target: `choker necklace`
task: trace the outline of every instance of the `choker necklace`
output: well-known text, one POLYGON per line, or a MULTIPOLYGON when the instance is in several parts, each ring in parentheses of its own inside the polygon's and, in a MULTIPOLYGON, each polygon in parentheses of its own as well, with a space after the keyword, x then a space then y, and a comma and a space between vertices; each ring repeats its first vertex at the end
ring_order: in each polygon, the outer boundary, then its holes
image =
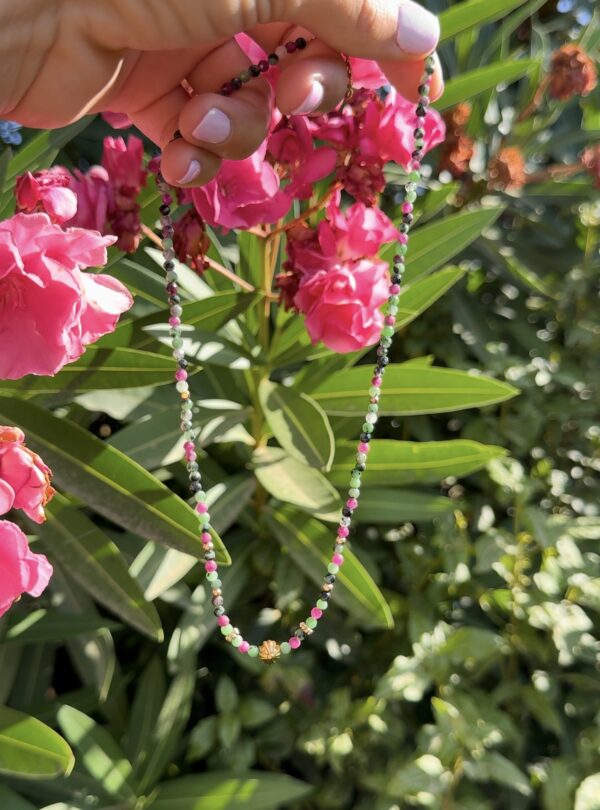
MULTIPOLYGON (((358 508, 362 475, 366 469, 370 442, 377 419, 385 369, 389 362, 388 351, 391 346, 402 278, 408 246, 408 232, 413 220, 413 204, 421 174, 421 163, 424 146, 423 122, 429 102, 429 83, 434 70, 433 57, 425 59, 425 70, 418 89, 419 100, 415 108, 414 144, 401 204, 402 220, 396 253, 393 258, 384 322, 376 352, 377 358, 368 392, 368 404, 357 449, 355 465, 351 472, 347 499, 342 509, 332 554, 318 598, 305 619, 286 641, 265 640, 258 646, 249 643, 232 623, 226 611, 210 529, 210 517, 197 461, 196 444, 197 434, 193 427, 193 405, 190 396, 182 338, 182 315, 174 261, 173 237, 174 231, 171 209, 173 198, 170 188, 159 171, 156 182, 161 195, 160 218, 166 287, 170 309, 169 325, 173 356, 177 364, 175 375, 176 387, 181 403, 180 427, 185 439, 184 450, 192 495, 200 524, 200 537, 204 552, 206 578, 212 591, 212 602, 217 623, 223 636, 239 653, 271 662, 300 648, 305 639, 313 633, 327 608, 333 592, 337 574, 344 561, 344 552, 354 511, 358 508)), ((227 96, 239 90, 251 79, 267 72, 290 54, 307 47, 307 40, 300 38, 289 42, 221 87, 221 94, 227 96)), ((349 81, 346 99, 351 91, 351 74, 346 60, 349 81)))

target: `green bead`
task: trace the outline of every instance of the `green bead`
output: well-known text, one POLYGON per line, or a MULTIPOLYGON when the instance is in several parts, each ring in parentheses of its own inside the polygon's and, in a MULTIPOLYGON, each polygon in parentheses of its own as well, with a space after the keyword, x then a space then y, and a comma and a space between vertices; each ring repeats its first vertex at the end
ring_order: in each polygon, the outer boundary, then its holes
POLYGON ((333 574, 337 574, 339 571, 339 567, 337 564, 333 563, 329 563, 327 569, 329 573, 333 574))
POLYGON ((398 254, 403 255, 403 256, 407 254, 408 250, 408 249, 407 245, 399 245, 398 244, 397 249, 398 254))
POLYGON ((239 74, 239 78, 243 83, 247 83, 249 81, 251 77, 249 72, 247 71, 243 71, 239 74))
POLYGON ((183 340, 180 338, 175 338, 172 340, 172 344, 173 348, 181 348, 183 345, 183 340))
POLYGON ((415 182, 419 182, 420 178, 420 172, 415 170, 414 170, 410 172, 408 176, 410 181, 415 182))
POLYGON ((350 487, 355 489, 359 489, 361 484, 361 482, 359 478, 351 478, 350 483, 350 487))
POLYGON ((232 639, 232 646, 236 648, 240 646, 243 640, 241 636, 237 635, 232 639))
POLYGON ((324 610, 328 609, 328 602, 320 599, 321 600, 317 600, 316 605, 319 609, 324 610))
POLYGON ((393 336, 394 332, 394 328, 390 325, 386 325, 382 330, 381 334, 385 337, 389 337, 393 336))
POLYGON ((201 525, 205 525, 209 523, 210 517, 208 513, 204 513, 202 514, 198 514, 198 518, 201 525))
POLYGON ((315 629, 317 625, 317 621, 316 619, 312 617, 308 617, 305 621, 305 623, 309 628, 314 629, 315 629))
POLYGON ((206 574, 206 578, 208 581, 213 582, 217 579, 218 575, 216 571, 211 571, 213 572, 207 572, 206 574))
POLYGON ((195 493, 194 497, 197 503, 206 502, 206 492, 204 491, 200 491, 196 493, 195 493))
POLYGON ((252 658, 256 658, 258 655, 258 647, 254 645, 252 645, 251 647, 250 645, 248 652, 248 656, 252 658))
POLYGON ((394 294, 389 297, 388 301, 393 304, 397 304, 398 303, 400 299, 398 294, 394 294))
POLYGON ((222 581, 218 578, 214 580, 212 580, 212 588, 218 589, 216 588, 222 588, 222 581))
POLYGON ((415 191, 410 191, 406 193, 405 197, 406 201, 411 202, 411 203, 415 201, 417 197, 417 195, 415 191))
POLYGON ((360 490, 355 488, 351 487, 348 492, 348 496, 356 498, 360 496, 360 490))
POLYGON ((379 405, 376 403, 370 403, 368 406, 368 412, 373 413, 377 413, 379 409, 379 405))
POLYGON ((233 626, 230 624, 220 628, 221 632, 223 636, 227 636, 231 634, 233 631, 233 626))
POLYGON ((424 148, 424 141, 420 139, 416 139, 414 143, 414 146, 415 152, 424 148))
POLYGON ((364 432, 368 433, 372 432, 373 426, 371 423, 365 422, 362 425, 362 432, 364 432))
POLYGON ((282 642, 280 646, 280 650, 282 654, 286 655, 290 653, 291 651, 291 647, 289 643, 287 642, 282 642))
POLYGON ((380 391, 379 387, 375 386, 370 386, 368 392, 370 397, 379 396, 380 391))

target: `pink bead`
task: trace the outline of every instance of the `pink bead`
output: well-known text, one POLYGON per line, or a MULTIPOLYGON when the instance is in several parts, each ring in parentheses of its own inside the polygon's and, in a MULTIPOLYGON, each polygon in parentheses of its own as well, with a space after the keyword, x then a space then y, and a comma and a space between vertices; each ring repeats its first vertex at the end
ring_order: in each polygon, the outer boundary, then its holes
POLYGON ((389 289, 391 294, 395 295, 400 293, 400 286, 397 284, 392 284, 389 289))
POLYGON ((243 654, 244 654, 248 653, 250 645, 246 640, 242 641, 238 648, 239 652, 243 654))
POLYGON ((384 323, 387 325, 392 325, 392 327, 395 323, 395 319, 394 316, 386 316, 384 320, 384 323))
POLYGON ((183 446, 185 451, 190 450, 195 450, 195 445, 193 441, 186 441, 183 446))
POLYGON ((212 538, 210 533, 204 530, 201 534, 201 539, 204 544, 208 543, 212 541, 212 538))
POLYGON ((358 445, 358 452, 366 454, 369 452, 370 447, 368 443, 364 442, 360 442, 358 445))
POLYGON ((412 169, 415 170, 419 170, 421 169, 421 165, 420 161, 416 160, 413 160, 412 165, 412 169))
POLYGON ((381 386, 382 382, 382 377, 376 375, 372 377, 371 382, 372 385, 377 387, 381 386))
POLYGON ((336 553, 332 555, 332 563, 339 566, 343 565, 344 561, 344 559, 342 555, 336 553))
POLYGON ((173 327, 181 325, 181 320, 179 317, 173 316, 169 318, 169 325, 173 327))
POLYGON ((404 233, 400 233, 398 237, 398 241, 405 246, 408 242, 408 235, 404 233))
POLYGON ((358 505, 358 500, 355 498, 349 498, 346 502, 346 506, 351 509, 356 509, 358 505))
POLYGON ((314 606, 311 610, 311 617, 317 620, 321 618, 323 613, 322 610, 314 606))
POLYGON ((179 381, 186 380, 188 375, 186 370, 182 369, 178 369, 175 374, 175 378, 179 381))
POLYGON ((300 639, 295 636, 293 636, 289 638, 289 644, 292 649, 298 649, 301 645, 300 639))
POLYGON ((187 451, 185 455, 187 461, 189 462, 196 461, 197 458, 197 454, 193 451, 187 451))
POLYGON ((348 527, 342 526, 340 526, 337 530, 337 536, 345 538, 346 536, 347 538, 349 534, 349 530, 348 527))
POLYGON ((208 505, 205 503, 198 503, 196 506, 196 511, 201 514, 204 514, 208 512, 208 505))
POLYGON ((227 615, 223 615, 218 617, 217 618, 217 624, 222 627, 225 626, 229 625, 230 621, 229 617, 227 615))
POLYGON ((171 195, 166 193, 162 195, 161 199, 164 204, 169 205, 172 203, 173 199, 171 195))
POLYGON ((205 571, 208 573, 217 571, 217 564, 216 562, 211 560, 205 563, 205 571))
POLYGON ((402 205, 401 209, 403 213, 410 213, 413 211, 413 207, 412 203, 408 202, 404 202, 402 205))

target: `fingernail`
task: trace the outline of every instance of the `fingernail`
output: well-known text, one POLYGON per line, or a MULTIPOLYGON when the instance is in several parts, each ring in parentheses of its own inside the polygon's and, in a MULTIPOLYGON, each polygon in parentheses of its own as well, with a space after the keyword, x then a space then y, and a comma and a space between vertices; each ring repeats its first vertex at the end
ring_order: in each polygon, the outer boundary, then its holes
POLYGON ((290 113, 293 115, 305 115, 310 113, 317 109, 323 100, 324 94, 324 86, 319 80, 313 80, 310 91, 300 105, 290 113))
POLYGON ((223 111, 217 108, 211 108, 203 117, 192 133, 196 139, 209 143, 217 144, 225 141, 231 133, 231 120, 223 111))
POLYGON ((431 95, 430 100, 433 102, 437 101, 443 94, 445 88, 445 84, 443 78, 441 74, 441 65, 437 51, 432 54, 433 63, 437 74, 438 70, 440 74, 440 83, 437 92, 431 95))
POLYGON ((195 160, 191 160, 187 172, 177 182, 181 185, 187 184, 193 181, 200 174, 201 168, 199 161, 195 160))
POLYGON ((437 17, 417 3, 407 0, 403 0, 400 6, 398 16, 398 25, 396 41, 401 50, 409 54, 427 54, 433 51, 438 44, 440 33, 440 27, 437 17))

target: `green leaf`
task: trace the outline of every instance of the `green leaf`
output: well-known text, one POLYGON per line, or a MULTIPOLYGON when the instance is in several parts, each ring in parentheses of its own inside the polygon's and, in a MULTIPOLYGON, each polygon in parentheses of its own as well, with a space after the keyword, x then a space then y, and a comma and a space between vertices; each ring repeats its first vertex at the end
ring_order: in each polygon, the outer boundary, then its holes
POLYGON ((265 379, 260 383, 259 390, 260 401, 270 428, 283 449, 292 456, 310 466, 328 469, 332 461, 334 450, 334 437, 328 419, 322 408, 307 395, 274 383, 265 379))
POLYGON ((39 527, 39 534, 44 539, 47 552, 51 559, 55 558, 69 574, 87 592, 110 611, 147 636, 159 642, 164 639, 159 616, 154 605, 146 601, 140 587, 130 574, 127 563, 114 542, 106 535, 81 511, 71 505, 67 499, 57 493, 46 507, 47 521, 39 527))
POLYGON ((158 656, 154 656, 148 663, 139 679, 132 706, 124 745, 129 759, 136 771, 141 770, 147 759, 152 743, 152 736, 166 693, 166 684, 164 671, 162 663, 158 656))
POLYGON ((72 706, 64 705, 57 711, 57 721, 63 733, 76 750, 78 757, 78 761, 97 782, 109 796, 132 801, 135 797, 132 779, 132 767, 118 744, 109 732, 87 715, 72 706))
POLYGON ((441 13, 439 17, 441 32, 440 42, 444 42, 469 29, 501 18, 514 8, 523 4, 526 0, 466 0, 441 13))
MULTIPOLYGON (((52 415, 30 402, 0 397, 0 423, 20 426, 25 431, 29 443, 52 469, 59 484, 105 517, 139 535, 200 558, 204 555, 198 537, 198 517, 194 510, 138 464, 69 420, 52 415)), ((219 536, 213 530, 213 541, 225 560, 230 560, 219 536)))
POLYGON ((0 784, 0 806, 8 810, 37 810, 37 808, 32 804, 19 795, 7 786, 0 784))
POLYGON ((465 762, 464 766, 466 775, 474 781, 492 781, 506 786, 525 796, 533 795, 529 780, 525 774, 509 759, 497 752, 493 751, 486 753, 484 757, 476 761, 465 762))
POLYGON ((102 617, 86 616, 39 609, 29 614, 22 620, 9 628, 2 640, 2 644, 16 644, 60 642, 68 638, 88 633, 94 633, 104 629, 116 629, 120 627, 119 623, 112 622, 102 617))
POLYGON ((136 767, 135 773, 138 784, 138 793, 145 793, 157 783, 180 742, 181 736, 190 716, 196 679, 196 665, 195 658, 188 658, 173 680, 168 690, 150 737, 147 757, 140 767, 136 767))
MULTIPOLYGON (((0 393, 17 393, 21 394, 34 393, 74 393, 99 389, 125 388, 164 385, 173 381, 174 363, 171 359, 157 354, 122 348, 114 349, 89 347, 77 361, 67 365, 55 376, 28 375, 20 380, 0 380, 0 393)), ((198 372, 199 367, 195 365, 192 373, 198 372)))
MULTIPOLYGON (((276 538, 289 552, 294 560, 315 583, 320 585, 331 557, 331 548, 334 537, 332 530, 316 520, 286 506, 266 512, 266 516, 276 538)), ((377 585, 355 555, 349 549, 344 553, 345 561, 337 575, 336 586, 332 604, 338 603, 361 622, 371 626, 391 628, 394 624, 391 611, 377 585)))
MULTIPOLYGON (((215 331, 259 299, 256 294, 242 293, 235 291, 228 291, 215 294, 209 297, 182 305, 183 313, 181 317, 182 323, 189 327, 195 327, 205 331, 215 331)), ((145 331, 147 327, 157 324, 166 324, 170 316, 168 308, 134 320, 122 322, 114 332, 102 339, 102 346, 119 347, 126 346, 137 349, 141 349, 157 345, 156 338, 145 331)), ((165 345, 164 352, 170 354, 170 350, 165 345)), ((171 374, 175 368, 172 362, 171 374)))
POLYGON ((582 781, 577 789, 575 796, 575 801, 574 810, 600 810, 600 773, 596 773, 587 777, 582 781))
POLYGON ((445 86, 443 96, 433 105, 439 110, 444 110, 454 106, 459 103, 472 98, 488 90, 492 90, 501 84, 509 84, 523 77, 536 68, 538 64, 536 60, 527 59, 519 60, 512 59, 501 62, 497 62, 465 73, 449 81, 445 86))
MULTIPOLYGON (((518 390, 507 384, 482 375, 473 375, 466 372, 441 368, 424 368, 412 366, 391 365, 386 368, 385 381, 379 415, 406 415, 449 412, 499 403, 516 396, 518 390)), ((372 371, 370 366, 359 366, 333 375, 316 389, 312 395, 328 414, 347 416, 364 415, 372 371)))
MULTIPOLYGON (((406 284, 412 284, 417 280, 429 274, 458 254, 479 237, 483 231, 495 222, 504 209, 501 205, 488 208, 481 208, 452 215, 417 228, 411 235, 410 248, 407 258, 407 268, 404 278, 406 284)), ((390 260, 395 250, 394 246, 385 248, 382 252, 382 259, 390 260)), ((401 307, 403 305, 404 293, 400 294, 401 307)))
POLYGON ((426 310, 441 297, 465 275, 465 269, 454 267, 449 267, 420 280, 407 287, 402 293, 400 297, 396 322, 396 329, 404 327, 426 310))
MULTIPOLYGON (((485 466, 491 459, 506 456, 506 449, 492 445, 486 445, 470 440, 454 440, 434 442, 409 442, 385 439, 371 441, 368 462, 368 475, 364 476, 363 487, 373 487, 399 485, 414 483, 437 482, 448 476, 461 477, 469 474, 485 466)), ((344 441, 337 444, 334 462, 328 476, 329 480, 337 486, 342 487, 347 485, 349 473, 354 461, 356 446, 355 442, 344 441)))
POLYGON ((312 786, 286 775, 263 772, 251 772, 234 773, 217 771, 197 775, 181 777, 167 782, 159 786, 156 800, 152 804, 152 810, 223 810, 233 809, 238 810, 275 810, 307 796, 312 790, 312 786))
POLYGON ((360 508, 355 512, 353 519, 356 522, 366 522, 378 524, 395 524, 408 521, 429 521, 453 511, 456 507, 456 503, 450 498, 415 491, 377 488, 370 490, 361 490, 360 508))
POLYGON ((5 706, 0 706, 0 773, 31 779, 46 779, 68 774, 72 770, 74 762, 73 754, 65 740, 57 733, 35 718, 5 706))
POLYGON ((277 448, 266 448, 255 453, 254 458, 254 472, 261 485, 272 495, 282 501, 293 505, 305 511, 333 520, 337 518, 341 503, 338 493, 321 472, 306 465, 277 448))

